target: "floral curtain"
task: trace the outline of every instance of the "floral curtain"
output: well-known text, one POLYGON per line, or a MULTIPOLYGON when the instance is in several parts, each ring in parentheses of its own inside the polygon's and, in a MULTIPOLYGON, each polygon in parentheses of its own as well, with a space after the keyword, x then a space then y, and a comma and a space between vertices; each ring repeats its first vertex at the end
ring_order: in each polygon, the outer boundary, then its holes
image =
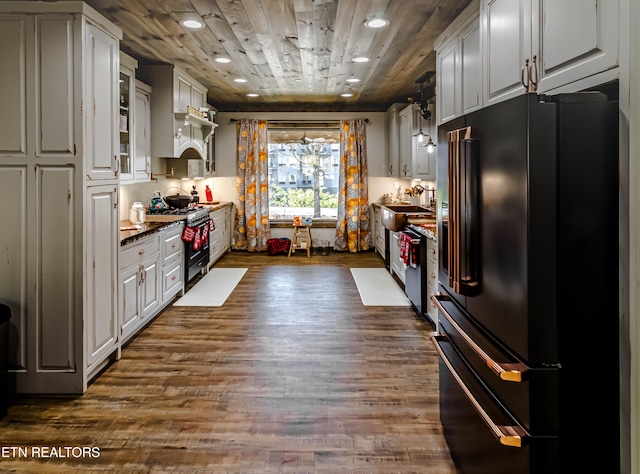
POLYGON ((237 250, 246 250, 250 252, 263 251, 267 250, 267 241, 270 237, 269 217, 268 182, 268 151, 267 124, 266 120, 255 120, 243 119, 238 122, 237 136, 238 140, 237 157, 236 212, 234 229, 233 248, 237 250))
POLYGON ((366 126, 363 118, 354 120, 340 120, 340 142, 341 156, 339 182, 338 209, 336 235, 334 249, 341 251, 348 251, 354 253, 371 249, 370 217, 369 217, 366 140, 366 126))

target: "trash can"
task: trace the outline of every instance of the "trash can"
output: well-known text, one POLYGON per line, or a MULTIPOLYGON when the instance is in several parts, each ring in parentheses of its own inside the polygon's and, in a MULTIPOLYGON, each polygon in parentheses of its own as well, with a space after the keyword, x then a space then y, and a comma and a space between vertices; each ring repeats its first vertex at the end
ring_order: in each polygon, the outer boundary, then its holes
POLYGON ((4 417, 7 413, 10 395, 9 390, 8 363, 9 327, 9 323, 11 316, 11 309, 6 305, 0 303, 0 419, 4 417))

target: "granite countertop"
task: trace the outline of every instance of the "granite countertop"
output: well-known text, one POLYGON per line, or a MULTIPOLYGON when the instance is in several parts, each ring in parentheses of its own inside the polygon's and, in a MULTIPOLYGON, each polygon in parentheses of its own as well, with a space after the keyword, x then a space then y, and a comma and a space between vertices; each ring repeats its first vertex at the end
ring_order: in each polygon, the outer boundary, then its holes
POLYGON ((124 246, 149 236, 157 232, 176 226, 184 226, 186 218, 171 222, 148 222, 135 226, 132 225, 129 220, 120 221, 120 245, 124 246), (126 227, 137 227, 134 229, 122 230, 126 227))
MULTIPOLYGON (((136 226, 132 225, 129 220, 120 221, 120 245, 124 246, 163 230, 176 226, 184 226, 186 220, 186 216, 174 221, 166 222, 149 222, 136 226)), ((204 202, 198 204, 202 207, 207 208, 212 212, 227 206, 234 204, 230 202, 204 202)))

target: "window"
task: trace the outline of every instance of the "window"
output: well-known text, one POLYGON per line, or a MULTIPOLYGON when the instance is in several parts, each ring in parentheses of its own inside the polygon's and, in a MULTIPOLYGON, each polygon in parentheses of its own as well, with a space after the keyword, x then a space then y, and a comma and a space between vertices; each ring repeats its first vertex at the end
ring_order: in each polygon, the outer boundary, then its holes
POLYGON ((270 220, 289 219, 295 216, 329 219, 336 219, 337 215, 340 152, 339 127, 337 123, 327 124, 314 124, 308 127, 303 124, 274 125, 270 123, 268 131, 269 147, 268 155, 269 165, 269 210, 270 220))

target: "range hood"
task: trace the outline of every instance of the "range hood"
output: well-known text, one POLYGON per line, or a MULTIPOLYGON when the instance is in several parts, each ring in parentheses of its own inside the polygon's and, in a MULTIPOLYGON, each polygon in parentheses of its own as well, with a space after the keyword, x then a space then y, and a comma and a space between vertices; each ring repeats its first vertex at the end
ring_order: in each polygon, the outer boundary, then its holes
POLYGON ((153 90, 150 107, 151 119, 151 153, 153 158, 207 159, 207 144, 212 135, 217 124, 211 121, 206 102, 207 90, 194 79, 184 72, 172 65, 147 65, 139 67, 137 75, 142 81, 151 85, 153 90), (206 116, 200 116, 204 109, 206 116))

